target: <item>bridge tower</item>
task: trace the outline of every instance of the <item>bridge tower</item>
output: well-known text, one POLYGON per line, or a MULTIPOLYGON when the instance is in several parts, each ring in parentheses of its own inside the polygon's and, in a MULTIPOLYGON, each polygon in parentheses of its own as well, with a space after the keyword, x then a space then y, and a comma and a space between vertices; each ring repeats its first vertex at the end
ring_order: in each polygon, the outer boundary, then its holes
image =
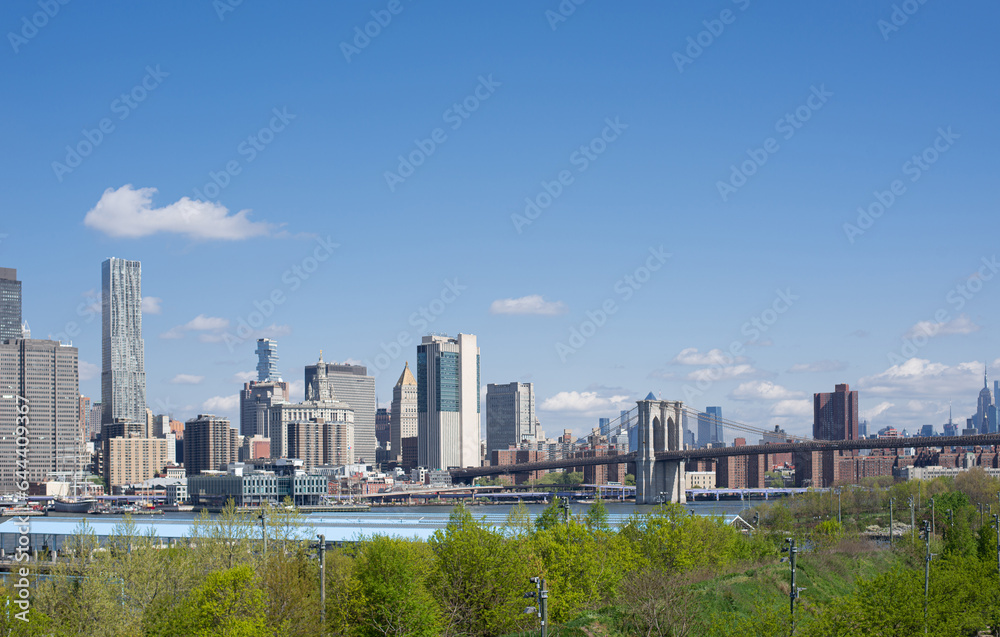
POLYGON ((683 402, 658 400, 651 391, 645 399, 638 401, 638 414, 637 421, 639 446, 636 461, 636 504, 655 504, 666 501, 685 503, 685 464, 683 460, 673 461, 656 461, 655 452, 683 450, 682 416, 683 402))

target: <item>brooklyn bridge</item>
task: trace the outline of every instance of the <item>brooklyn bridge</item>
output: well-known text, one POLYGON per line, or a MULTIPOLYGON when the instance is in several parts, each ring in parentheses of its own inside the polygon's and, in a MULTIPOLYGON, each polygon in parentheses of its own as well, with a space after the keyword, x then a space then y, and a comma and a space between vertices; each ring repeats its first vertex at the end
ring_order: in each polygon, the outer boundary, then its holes
MULTIPOLYGON (((641 504, 655 504, 666 494, 674 502, 685 502, 685 465, 694 461, 739 456, 771 456, 779 454, 793 454, 800 458, 802 454, 867 450, 942 447, 969 448, 1000 444, 1000 433, 956 436, 938 436, 895 438, 875 438, 829 441, 800 436, 786 436, 792 442, 776 442, 763 444, 693 449, 684 449, 682 426, 684 413, 697 414, 696 410, 684 406, 682 402, 658 400, 649 395, 625 415, 608 434, 627 433, 634 428, 638 429, 638 450, 628 453, 557 459, 512 464, 450 469, 454 482, 469 483, 474 477, 504 475, 612 464, 634 464, 636 468, 636 503, 641 504)), ((761 436, 774 433, 731 420, 724 420, 719 423, 728 429, 761 436)))

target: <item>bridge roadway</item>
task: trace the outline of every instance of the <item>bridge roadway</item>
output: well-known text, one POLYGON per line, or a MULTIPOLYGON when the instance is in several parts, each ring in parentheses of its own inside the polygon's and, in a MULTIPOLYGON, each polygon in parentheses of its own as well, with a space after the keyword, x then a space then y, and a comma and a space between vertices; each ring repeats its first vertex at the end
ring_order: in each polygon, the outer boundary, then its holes
MULTIPOLYGON (((813 441, 793 443, 775 443, 764 445, 749 445, 745 446, 656 452, 656 460, 674 461, 681 460, 685 462, 698 459, 785 453, 836 450, 885 449, 937 447, 962 447, 1000 445, 1000 433, 965 436, 943 436, 869 439, 840 441, 813 441)), ((626 454, 580 458, 551 460, 517 464, 449 469, 454 480, 466 480, 474 477, 566 468, 636 462, 637 452, 631 452, 626 454)))

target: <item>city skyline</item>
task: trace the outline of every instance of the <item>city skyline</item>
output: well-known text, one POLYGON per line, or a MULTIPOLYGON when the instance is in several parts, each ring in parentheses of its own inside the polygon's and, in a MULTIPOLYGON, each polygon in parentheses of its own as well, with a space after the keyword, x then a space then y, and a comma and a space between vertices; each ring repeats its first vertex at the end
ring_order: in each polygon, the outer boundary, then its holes
MULTIPOLYGON (((0 160, 12 183, 0 229, 0 267, 18 268, 24 314, 36 337, 73 342, 80 352, 81 390, 96 401, 99 395, 101 298, 94 265, 112 254, 142 262, 148 405, 183 420, 207 412, 239 421, 238 389, 256 377, 254 347, 261 336, 281 342, 280 376, 290 382, 292 400, 303 399, 302 369, 322 347, 328 359, 364 365, 375 378, 379 405, 386 406, 405 362, 427 332, 477 334, 485 356, 482 383, 532 382, 542 430, 584 433, 649 392, 696 407, 722 406, 728 418, 799 435, 811 431, 812 394, 845 382, 860 392, 860 414, 874 429, 944 423, 952 402, 958 423, 975 413, 983 365, 1000 377, 994 325, 998 263, 988 232, 974 234, 1000 202, 991 184, 997 163, 995 118, 997 57, 988 28, 1000 9, 987 3, 946 8, 927 3, 894 30, 879 26, 893 14, 893 3, 853 0, 832 6, 779 7, 741 2, 716 6, 582 5, 564 21, 549 19, 546 7, 409 5, 366 46, 343 53, 381 6, 305 4, 292 9, 244 4, 220 16, 208 8, 127 6, 105 18, 68 7, 25 42, 11 47, 11 90, 25 98, 4 104, 9 144, 19 152, 0 160), (127 27, 153 21, 161 27, 144 35, 127 27), (710 33, 725 8, 735 20, 710 33), (178 48, 173 33, 181 30, 194 44, 178 48), (60 258, 37 259, 42 244, 60 258)), ((14 31, 38 6, 13 3, 0 7, 0 18, 14 31)))

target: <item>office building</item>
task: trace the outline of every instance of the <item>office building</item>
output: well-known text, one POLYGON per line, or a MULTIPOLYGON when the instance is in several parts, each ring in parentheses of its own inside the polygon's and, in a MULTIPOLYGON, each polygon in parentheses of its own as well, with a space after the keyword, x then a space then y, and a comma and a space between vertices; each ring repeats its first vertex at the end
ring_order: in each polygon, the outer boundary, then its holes
MULTIPOLYGON (((532 383, 513 382, 508 384, 488 384, 486 399, 486 448, 487 454, 519 447, 522 441, 528 441, 536 439, 535 424, 535 403, 532 383)), ((601 432, 606 434, 609 419, 603 417, 601 425, 601 432)))
POLYGON ((240 433, 244 436, 269 436, 268 423, 268 416, 271 405, 289 401, 289 383, 282 381, 264 381, 246 382, 240 392, 240 433))
POLYGON ((102 424, 120 421, 144 423, 146 419, 146 390, 144 360, 144 342, 142 337, 141 286, 141 266, 139 261, 110 258, 102 263, 102 424))
POLYGON ((227 463, 237 462, 241 443, 240 436, 236 429, 232 428, 229 420, 211 415, 200 415, 185 422, 184 462, 187 476, 193 476, 207 470, 214 471, 222 470, 227 463))
POLYGON ((858 392, 849 390, 848 384, 836 384, 834 393, 814 393, 814 413, 813 438, 817 440, 859 440, 858 413, 858 392))
POLYGON ((412 444, 416 445, 416 439, 418 432, 417 382, 406 362, 402 373, 394 387, 390 411, 390 456, 398 461, 403 460, 404 439, 413 438, 412 444))
POLYGON ((27 339, 0 339, 0 492, 13 493, 21 482, 45 482, 60 473, 64 479, 80 469, 79 453, 83 442, 80 436, 78 412, 79 406, 78 349, 55 341, 27 339), (26 408, 28 416, 27 433, 22 437, 18 431, 18 411, 26 408), (26 474, 18 475, 17 463, 19 458, 28 460, 26 474), (18 448, 25 449, 19 457, 18 448))
POLYGON ((318 363, 305 367, 305 401, 317 401, 336 400, 349 406, 353 411, 354 440, 353 449, 356 461, 360 463, 371 463, 375 461, 376 438, 375 433, 376 393, 374 377, 368 376, 366 366, 331 363, 324 363, 321 351, 318 363))
POLYGON ((321 421, 330 423, 343 422, 350 422, 353 427, 354 411, 344 403, 332 400, 324 401, 305 401, 301 403, 276 403, 271 406, 268 415, 268 436, 270 440, 270 450, 273 458, 290 458, 288 439, 288 424, 295 422, 321 421))
POLYGON ((432 469, 478 466, 480 462, 480 401, 480 353, 476 336, 461 334, 454 338, 436 335, 424 336, 417 349, 418 419, 418 461, 420 465, 432 469))
POLYGON ((383 449, 389 444, 390 438, 390 430, 391 416, 388 408, 377 408, 375 418, 375 424, 376 444, 383 449))
POLYGON ((722 442, 724 438, 721 428, 722 408, 717 406, 707 407, 705 412, 699 413, 697 418, 698 428, 698 446, 703 447, 707 447, 713 443, 722 442))
POLYGON ((0 341, 7 339, 19 339, 23 337, 22 328, 22 303, 21 282, 17 280, 17 271, 13 268, 0 268, 0 341))
MULTIPOLYGON (((599 418, 598 427, 599 433, 602 435, 608 435, 610 428, 610 418, 604 417, 599 418)), ((488 391, 487 402, 489 399, 489 393, 488 391)), ((487 423, 488 421, 488 413, 487 415, 487 423)), ((489 427, 488 423, 486 427, 489 427)))
POLYGON ((278 368, 278 364, 277 341, 270 339, 262 338, 257 340, 257 347, 255 351, 258 357, 258 362, 256 368, 258 382, 271 382, 281 380, 278 368))

